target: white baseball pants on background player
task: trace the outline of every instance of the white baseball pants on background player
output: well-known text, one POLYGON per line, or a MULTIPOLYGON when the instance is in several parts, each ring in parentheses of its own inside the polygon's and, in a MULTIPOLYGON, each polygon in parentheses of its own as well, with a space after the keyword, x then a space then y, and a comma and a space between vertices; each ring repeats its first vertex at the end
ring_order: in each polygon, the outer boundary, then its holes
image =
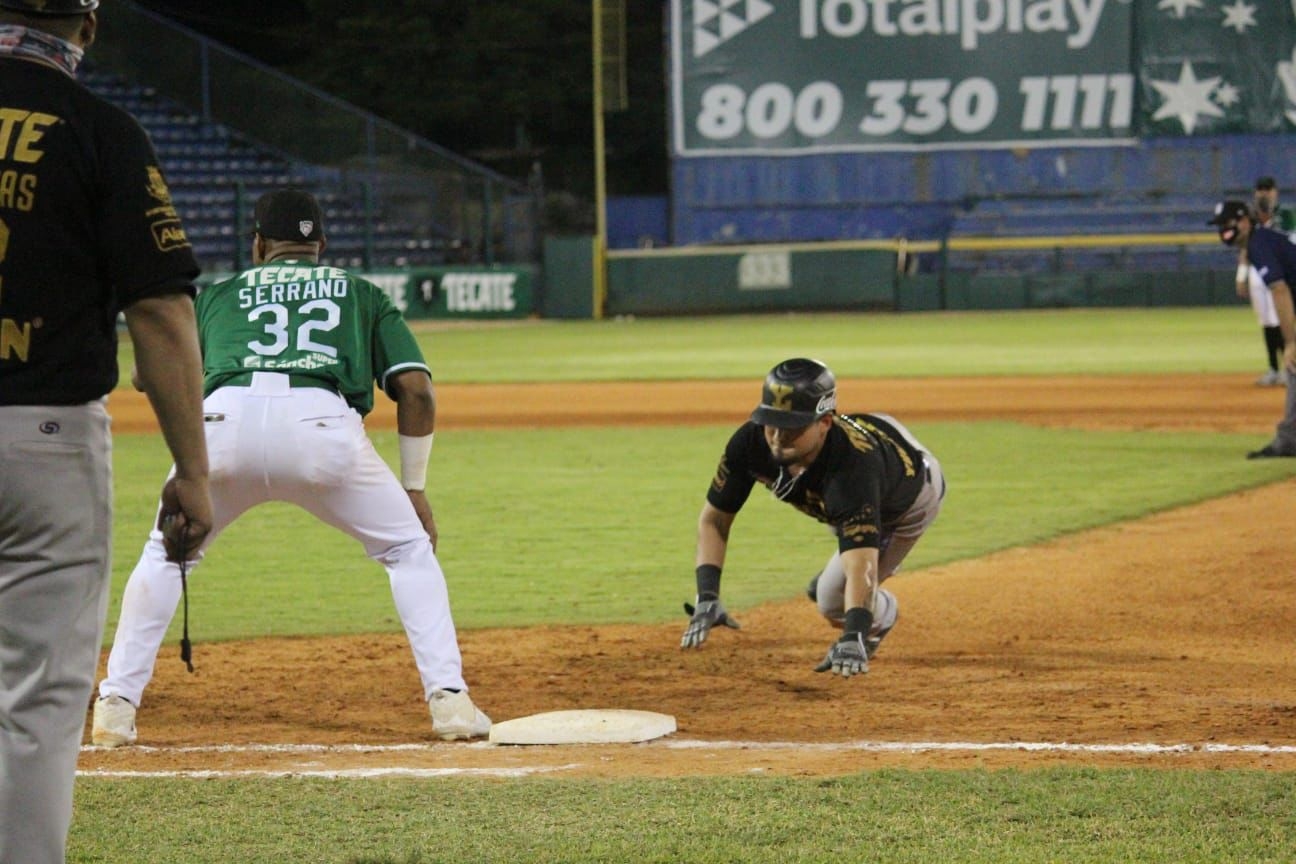
POLYGON ((1248 291, 1251 305, 1261 327, 1266 328, 1279 326, 1279 321, 1271 292, 1254 266, 1247 266, 1247 273, 1248 291))
MULTIPOLYGON (((266 501, 286 501, 297 505, 360 541, 369 557, 381 563, 388 573, 395 606, 409 640, 427 700, 435 689, 467 690, 444 576, 429 539, 404 489, 369 441, 360 417, 339 394, 320 388, 290 387, 287 375, 257 372, 250 387, 219 387, 204 402, 214 520, 205 548, 244 511, 266 501)), ((166 561, 161 532, 154 529, 128 582, 100 696, 119 695, 139 706, 167 629, 182 596, 178 565, 166 561)))

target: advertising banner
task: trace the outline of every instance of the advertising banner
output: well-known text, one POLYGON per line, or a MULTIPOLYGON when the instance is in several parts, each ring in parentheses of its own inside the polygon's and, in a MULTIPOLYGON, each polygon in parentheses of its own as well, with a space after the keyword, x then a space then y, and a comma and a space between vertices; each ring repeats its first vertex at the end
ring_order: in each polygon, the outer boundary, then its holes
POLYGON ((1141 133, 1150 136, 1194 136, 1245 133, 1289 132, 1296 128, 1296 0, 1162 0, 1138 4, 1136 21, 1141 133))
POLYGON ((1296 130, 1296 0, 787 0, 672 0, 671 51, 672 148, 675 156, 788 155, 833 152, 1131 144, 1143 137, 1286 132, 1296 130))
MULTIPOLYGON (((453 266, 380 269, 355 273, 383 290, 407 319, 504 318, 526 318, 536 311, 536 268, 528 266, 506 267, 453 266)), ((226 280, 236 274, 217 272, 203 275, 198 282, 200 288, 226 280)))
POLYGON ((757 155, 1056 144, 1109 144, 1130 139, 1135 109, 1135 78, 1132 72, 1133 4, 1125 0, 671 0, 672 144, 676 156, 757 155))
POLYGON ((363 276, 384 290, 407 319, 486 318, 526 318, 535 311, 534 274, 531 267, 427 267, 365 272, 363 276))

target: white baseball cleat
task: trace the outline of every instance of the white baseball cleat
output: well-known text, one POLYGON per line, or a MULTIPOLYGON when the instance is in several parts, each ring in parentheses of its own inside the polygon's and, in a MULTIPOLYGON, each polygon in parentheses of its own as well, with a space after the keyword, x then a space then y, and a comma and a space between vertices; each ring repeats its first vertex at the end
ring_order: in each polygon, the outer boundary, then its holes
POLYGON ((135 743, 137 736, 135 725, 136 707, 123 697, 116 695, 112 695, 96 700, 94 705, 91 738, 93 744, 107 748, 112 748, 135 743))
POLYGON ((434 733, 443 740, 456 740, 488 736, 490 731, 491 719, 474 705, 466 691, 434 690, 428 704, 432 719, 434 733))

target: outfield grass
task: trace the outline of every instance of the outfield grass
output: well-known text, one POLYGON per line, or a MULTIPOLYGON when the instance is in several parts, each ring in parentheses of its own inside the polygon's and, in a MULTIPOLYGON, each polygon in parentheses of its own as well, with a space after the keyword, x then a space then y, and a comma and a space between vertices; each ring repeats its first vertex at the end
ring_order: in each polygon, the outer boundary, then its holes
MULTIPOLYGON (((1139 309, 1095 309, 903 314, 786 314, 621 321, 515 321, 472 327, 419 324, 416 331, 437 382, 480 382, 756 378, 787 356, 813 356, 825 361, 840 377, 1094 373, 1262 372, 1266 364, 1260 331, 1249 305, 1231 307, 1139 309)), ((134 359, 127 343, 119 355, 125 382, 134 359)))

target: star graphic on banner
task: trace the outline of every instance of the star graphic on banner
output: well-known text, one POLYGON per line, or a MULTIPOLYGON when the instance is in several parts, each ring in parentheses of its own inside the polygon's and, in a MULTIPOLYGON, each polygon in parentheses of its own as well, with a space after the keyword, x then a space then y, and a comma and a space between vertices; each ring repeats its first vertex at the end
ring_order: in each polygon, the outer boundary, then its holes
POLYGON ((1245 35, 1247 27, 1257 26, 1255 15, 1256 7, 1241 0, 1237 0, 1232 6, 1225 6, 1221 8, 1224 13, 1224 19, 1221 26, 1224 28, 1233 27, 1238 34, 1245 35))
POLYGON ((1199 9, 1203 8, 1201 0, 1159 0, 1157 7, 1158 10, 1164 10, 1169 9, 1173 11, 1176 18, 1183 19, 1186 15, 1188 8, 1195 8, 1199 9))
POLYGON ((1215 89, 1214 99, 1216 103, 1227 108, 1239 102, 1240 98, 1240 94, 1237 87, 1228 83, 1222 83, 1215 89))
POLYGON ((696 0, 694 7, 694 56, 700 57, 773 13, 775 8, 766 0, 696 0))
POLYGON ((1290 122, 1296 125, 1296 49, 1293 49, 1291 60, 1278 62, 1275 69, 1277 77, 1284 90, 1287 104, 1285 114, 1290 122))
POLYGON ((1165 101, 1154 114, 1152 120, 1157 121, 1170 117, 1177 117, 1187 134, 1193 134, 1199 115, 1222 117, 1225 113, 1209 98, 1221 81, 1219 77, 1198 80, 1190 63, 1184 60, 1178 82, 1154 81, 1150 82, 1165 101))

